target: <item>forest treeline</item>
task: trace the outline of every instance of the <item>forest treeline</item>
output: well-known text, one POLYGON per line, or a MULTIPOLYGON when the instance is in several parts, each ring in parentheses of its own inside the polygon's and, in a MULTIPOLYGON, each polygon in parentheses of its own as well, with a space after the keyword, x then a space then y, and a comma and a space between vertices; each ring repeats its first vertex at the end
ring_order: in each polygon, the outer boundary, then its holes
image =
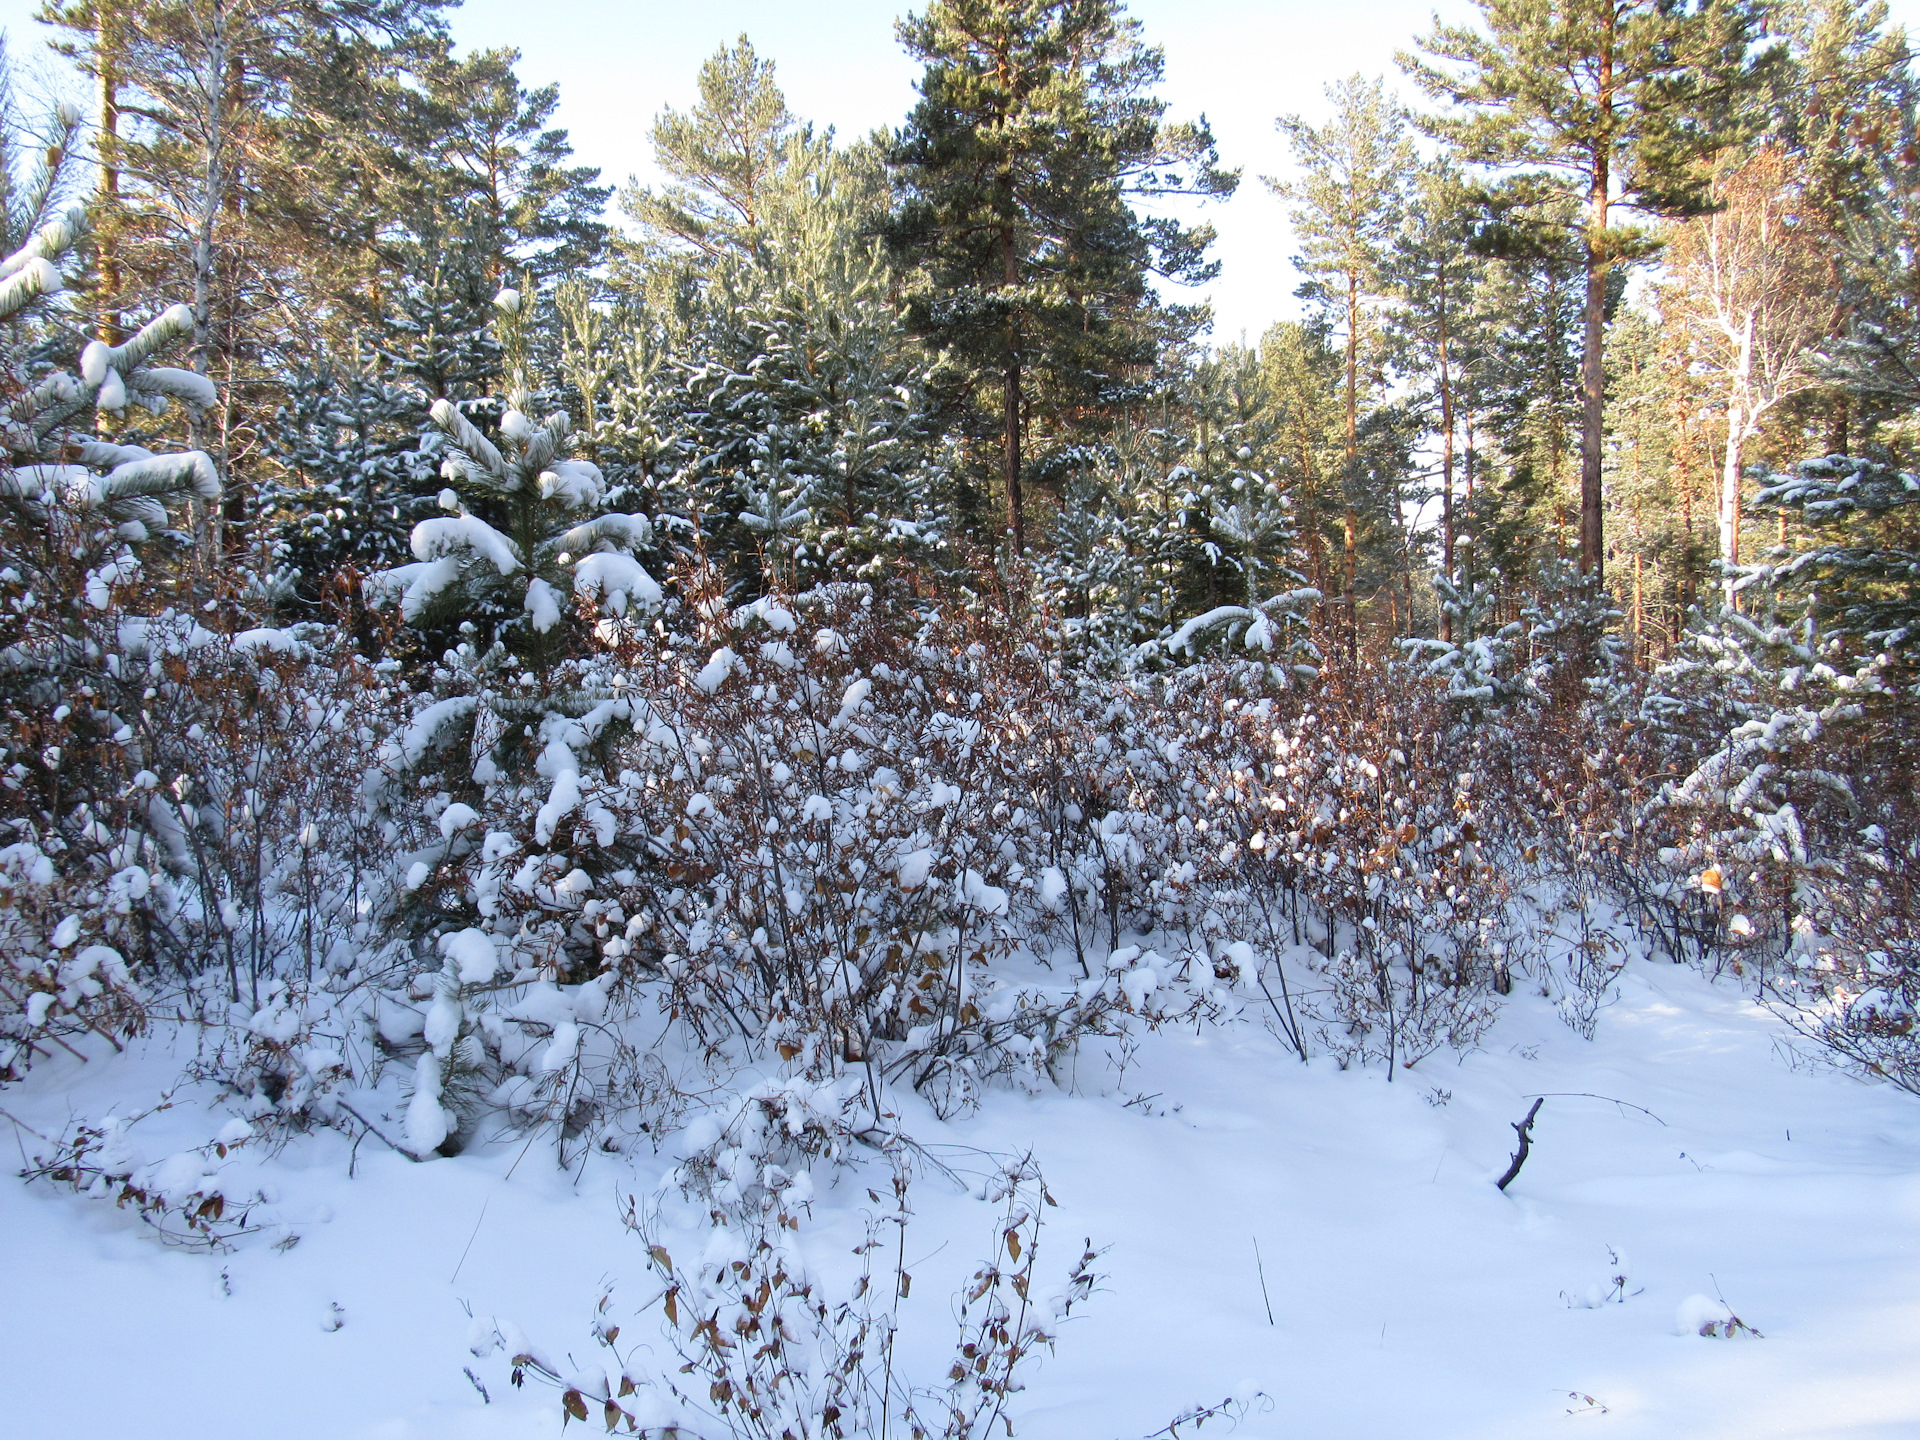
MULTIPOLYGON (((1296 164, 1270 183, 1293 215, 1303 313, 1246 345, 1214 343, 1191 288, 1215 273, 1203 206, 1239 186, 1203 120, 1172 117, 1157 95, 1164 58, 1115 0, 932 0, 897 31, 923 73, 897 129, 848 139, 790 113, 772 65, 742 37, 700 68, 697 103, 653 119, 658 185, 613 187, 573 160, 552 87, 527 88, 512 51, 458 52, 441 5, 412 0, 75 0, 42 16, 94 93, 92 107, 0 96, 0 344, 6 353, 0 428, 0 1081, 162 1023, 197 1026, 192 1075, 235 1096, 262 1133, 334 1124, 424 1160, 505 1128, 550 1134, 560 1158, 670 1132, 691 1101, 666 1055, 778 1071, 757 1156, 842 1153, 895 1122, 888 1085, 960 1111, 989 1083, 1045 1084, 1079 1037, 1254 1014, 1292 1054, 1400 1069, 1478 1042, 1517 983, 1536 987, 1589 1036, 1629 955, 1700 963, 1755 987, 1819 1058, 1920 1091, 1915 775, 1920 503, 1920 96, 1904 34, 1859 0, 1477 0, 1471 24, 1408 38, 1402 89, 1362 75, 1330 85, 1324 119, 1276 116, 1296 164)), ((104 1194, 107 1140, 89 1131, 48 1174, 104 1194)), ((207 1213, 127 1193, 191 1230, 207 1213)))
POLYGON ((1487 5, 1473 26, 1412 37, 1402 61, 1418 103, 1358 75, 1328 87, 1326 120, 1279 117, 1296 165, 1276 189, 1294 218, 1305 319, 1276 324, 1252 347, 1207 343, 1205 308, 1178 298, 1214 272, 1208 227, 1169 219, 1165 199, 1232 193, 1205 122, 1176 123, 1155 96, 1163 59, 1117 5, 952 4, 902 23, 899 39, 925 67, 920 101, 896 131, 846 141, 789 113, 772 68, 744 38, 702 67, 697 105, 659 113, 650 137, 664 186, 615 188, 572 160, 553 87, 526 88, 512 52, 456 53, 440 4, 52 5, 42 18, 98 92, 96 115, 12 106, 7 227, 14 248, 69 202, 86 199, 92 219, 70 319, 112 343, 171 302, 193 309, 188 363, 222 393, 179 437, 210 454, 224 484, 208 543, 246 567, 282 614, 311 613, 330 582, 397 564, 439 489, 426 407, 444 398, 487 425, 511 388, 570 414, 610 485, 699 536, 739 590, 881 575, 913 592, 1028 592, 1111 655, 1214 609, 1310 585, 1318 634, 1349 649, 1499 626, 1561 565, 1604 578, 1642 661, 1669 654, 1701 596, 1742 582, 1725 569, 1807 549, 1815 533, 1791 507, 1756 507, 1751 470, 1855 451, 1898 462, 1914 386, 1905 366, 1914 105, 1904 37, 1871 5, 1487 5))

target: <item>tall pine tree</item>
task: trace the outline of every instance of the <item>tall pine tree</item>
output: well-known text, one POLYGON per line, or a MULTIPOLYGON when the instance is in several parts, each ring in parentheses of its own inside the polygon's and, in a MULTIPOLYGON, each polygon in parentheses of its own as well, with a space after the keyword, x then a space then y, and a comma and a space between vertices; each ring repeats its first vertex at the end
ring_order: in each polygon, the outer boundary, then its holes
POLYGON ((893 256, 909 270, 908 309, 913 328, 959 364, 961 388, 981 419, 997 418, 1006 533, 1015 558, 1026 550, 1023 448, 1036 413, 1056 434, 1069 435, 1110 414, 1168 337, 1192 334, 1204 313, 1159 302, 1150 277, 1196 283, 1215 273, 1205 254, 1212 230, 1137 214, 1131 201, 1149 195, 1225 196, 1237 177, 1221 170, 1206 122, 1171 124, 1153 90, 1163 76, 1164 58, 1114 0, 933 0, 924 13, 900 22, 900 40, 924 67, 918 102, 890 150, 900 199, 885 233, 893 256))
POLYGON ((1651 252, 1646 233, 1617 224, 1617 210, 1667 216, 1699 213, 1711 205, 1702 162, 1758 122, 1753 100, 1758 82, 1779 66, 1777 50, 1754 51, 1765 22, 1758 0, 1476 0, 1481 27, 1439 25, 1419 42, 1423 56, 1402 56, 1402 64, 1433 97, 1455 108, 1426 122, 1433 133, 1457 146, 1464 159, 1506 176, 1506 215, 1515 228, 1573 226, 1584 269, 1579 568, 1598 578, 1604 567, 1602 487, 1605 385, 1603 354, 1609 272, 1651 252))

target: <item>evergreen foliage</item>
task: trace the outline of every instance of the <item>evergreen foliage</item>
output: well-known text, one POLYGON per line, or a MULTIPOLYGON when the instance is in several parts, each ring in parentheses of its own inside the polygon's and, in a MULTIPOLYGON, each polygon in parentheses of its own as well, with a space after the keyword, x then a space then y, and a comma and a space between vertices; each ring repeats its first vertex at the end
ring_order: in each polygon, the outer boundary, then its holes
POLYGON ((885 231, 891 253, 907 271, 910 328, 955 362, 955 380, 973 410, 976 444, 998 431, 1005 528, 1013 557, 1025 553, 1026 436, 1032 428, 1064 445, 1089 432, 1133 395, 1161 345, 1190 336, 1204 319, 1200 311, 1159 303, 1148 277, 1192 284, 1214 273, 1204 255, 1212 230, 1139 215, 1130 202, 1144 196, 1231 194, 1237 176, 1221 170, 1205 123, 1172 124, 1151 92, 1163 75, 1163 57, 1111 0, 937 0, 899 26, 903 44, 924 66, 918 103, 888 153, 901 197, 885 231))
POLYGON ((1427 93, 1455 108, 1426 122, 1434 134, 1457 146, 1464 159, 1507 177, 1496 203, 1507 246, 1563 248, 1569 230, 1576 236, 1585 283, 1582 311, 1580 566, 1597 575, 1603 570, 1604 341, 1608 276, 1616 266, 1647 254, 1647 237, 1612 220, 1615 207, 1668 216, 1698 213, 1710 206, 1699 165, 1725 146, 1739 144, 1761 124, 1752 100, 1785 56, 1776 48, 1754 51, 1765 25, 1763 10, 1744 0, 1675 5, 1648 0, 1584 0, 1569 6, 1538 0, 1477 0, 1484 28, 1438 25, 1402 63, 1427 93))

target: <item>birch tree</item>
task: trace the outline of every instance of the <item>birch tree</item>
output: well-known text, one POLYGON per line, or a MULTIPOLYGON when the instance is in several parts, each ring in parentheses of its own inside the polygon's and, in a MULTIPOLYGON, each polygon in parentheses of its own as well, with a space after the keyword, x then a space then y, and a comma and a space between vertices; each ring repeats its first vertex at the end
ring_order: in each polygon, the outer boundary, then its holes
POLYGON ((1725 171, 1714 188, 1715 211, 1677 226, 1669 248, 1669 300, 1691 336, 1696 371, 1719 388, 1726 413, 1718 503, 1718 538, 1726 604, 1735 606, 1733 567, 1739 564, 1744 450, 1774 406, 1817 383, 1813 353, 1826 334, 1833 307, 1826 283, 1827 269, 1816 231, 1799 212, 1800 187, 1785 152, 1770 145, 1725 171))

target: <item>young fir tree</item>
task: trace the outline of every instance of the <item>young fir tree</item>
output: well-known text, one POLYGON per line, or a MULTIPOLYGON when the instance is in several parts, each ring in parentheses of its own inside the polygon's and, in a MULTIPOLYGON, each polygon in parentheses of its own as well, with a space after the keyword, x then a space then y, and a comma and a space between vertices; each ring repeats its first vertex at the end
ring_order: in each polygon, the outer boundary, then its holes
POLYGON ((383 371, 378 357, 350 357, 341 368, 299 369, 286 383, 286 396, 267 441, 281 472, 261 485, 261 505, 275 521, 279 562, 293 572, 297 593, 305 604, 318 602, 328 584, 351 569, 363 575, 404 563, 412 526, 431 505, 436 462, 418 434, 423 399, 412 387, 393 383, 383 371))
POLYGON ((1298 590, 1305 582, 1298 568, 1298 536, 1290 500, 1277 473, 1278 425, 1259 354, 1236 344, 1198 361, 1183 385, 1191 435, 1187 465, 1194 475, 1193 487, 1206 507, 1190 527, 1199 543, 1195 557, 1205 577, 1203 592, 1188 602, 1257 604, 1276 592, 1298 590))
MULTIPOLYGON (((217 399, 211 383, 194 372, 153 363, 192 334, 192 315, 185 305, 170 306, 115 345, 75 333, 74 311, 58 296, 78 267, 68 257, 84 229, 84 212, 76 209, 46 225, 0 262, 0 776, 4 776, 10 838, 46 858, 48 882, 97 887, 139 859, 159 871, 166 865, 135 838, 124 847, 96 819, 121 807, 146 752, 134 729, 161 676, 161 657, 214 639, 176 605, 171 583, 194 566, 194 536, 221 495, 214 465, 202 451, 160 451, 103 436, 139 410, 158 417, 176 402, 193 414, 217 399)), ((27 938, 10 934, 22 976, 41 937, 27 938)), ((111 968, 125 981, 124 957, 109 949, 111 968)), ((163 834, 153 848, 168 853, 163 834)))
POLYGON ((1910 685, 1915 674, 1915 649, 1920 646, 1920 548, 1914 516, 1920 512, 1920 478, 1878 462, 1834 456, 1800 462, 1791 473, 1766 476, 1755 505, 1793 514, 1808 533, 1798 548, 1778 551, 1768 562, 1747 568, 1742 579, 1790 609, 1811 614, 1826 634, 1862 650, 1881 650, 1898 659, 1897 677, 1910 685))
POLYGON ((883 212, 884 173, 870 144, 840 149, 791 117, 768 64, 743 39, 702 65, 699 104, 689 113, 665 111, 654 126, 655 158, 675 182, 658 192, 630 187, 622 204, 641 224, 643 274, 620 273, 624 329, 636 342, 657 329, 667 337, 657 380, 625 361, 607 389, 621 413, 653 418, 660 462, 677 465, 675 502, 699 528, 707 551, 745 588, 806 587, 818 579, 851 577, 893 583, 887 558, 929 562, 942 530, 927 358, 907 335, 884 255, 869 230, 883 212))
POLYGON ((1065 440, 1095 429, 1148 371, 1161 343, 1193 334, 1204 318, 1198 309, 1165 306, 1153 293, 1148 277, 1195 283, 1214 273, 1204 255, 1212 230, 1139 215, 1130 203, 1141 196, 1230 194, 1237 177, 1220 169, 1206 123, 1172 124, 1152 92, 1163 76, 1163 58, 1113 0, 933 0, 925 12, 900 22, 901 41, 923 66, 919 101, 889 151, 900 198, 884 233, 895 260, 905 268, 912 329, 955 362, 959 391, 973 409, 978 439, 997 429, 1006 534, 1014 558, 1026 551, 1025 446, 1034 420, 1065 440))
POLYGON ((197 373, 151 363, 192 331, 189 307, 170 306, 116 346, 96 339, 80 345, 65 316, 42 301, 66 288, 58 266, 85 230, 85 212, 77 208, 46 225, 0 263, 0 364, 0 447, 4 447, 4 582, 15 602, 5 608, 15 634, 7 670, 17 679, 105 660, 86 633, 89 614, 108 610, 119 588, 135 581, 148 547, 191 544, 178 527, 190 505, 217 501, 218 480, 210 458, 200 450, 166 453, 100 438, 108 416, 123 419, 133 410, 161 416, 175 401, 190 412, 204 412, 217 400, 213 385, 197 373))
MULTIPOLYGON (((608 646, 663 604, 662 590, 636 556, 652 539, 649 518, 608 508, 609 491, 598 465, 568 455, 576 431, 565 411, 535 419, 524 382, 498 403, 435 401, 430 411, 444 480, 440 516, 418 522, 410 538, 414 561, 368 578, 365 592, 374 604, 397 604, 401 618, 443 651, 410 726, 388 747, 386 783, 368 792, 400 832, 426 838, 423 847, 401 857, 406 884, 396 917, 419 940, 431 939, 441 962, 430 977, 435 1007, 406 1119, 407 1145, 422 1156, 449 1143, 505 1077, 500 1030, 484 1019, 499 970, 543 969, 557 979, 592 979, 599 971, 591 892, 630 865, 635 851, 605 803, 607 751, 645 711, 608 646)), ((510 373, 523 382, 534 363, 529 329, 535 298, 507 289, 498 298, 498 339, 510 373)))
POLYGON ((1677 4, 1661 0, 1477 0, 1481 27, 1438 25, 1402 63, 1431 96, 1455 108, 1422 123, 1470 162, 1507 177, 1501 213, 1522 244, 1528 231, 1551 232, 1536 243, 1557 251, 1571 229, 1583 272, 1579 556, 1581 571, 1599 577, 1603 570, 1604 342, 1610 272, 1652 252, 1646 232, 1618 225, 1616 210, 1668 216, 1698 213, 1711 204, 1700 162, 1757 127, 1756 89, 1779 64, 1777 50, 1753 51, 1764 17, 1754 0, 1714 0, 1677 4))
POLYGON ((723 268, 713 281, 703 312, 699 363, 687 369, 681 439, 712 483, 704 492, 731 510, 708 514, 754 553, 762 582, 800 587, 825 578, 887 579, 887 559, 931 560, 943 522, 926 360, 912 343, 888 294, 891 276, 874 242, 860 240, 843 217, 822 204, 768 240, 763 258, 723 268))
POLYGON ((572 703, 547 694, 547 678, 576 646, 575 628, 581 601, 615 616, 658 605, 662 592, 632 553, 649 542, 652 527, 644 515, 600 513, 607 489, 597 465, 564 456, 574 428, 564 411, 535 422, 519 408, 527 400, 524 391, 510 395, 498 423, 498 446, 450 401, 435 400, 430 414, 442 437, 442 475, 461 488, 443 489, 438 503, 449 514, 417 523, 409 541, 415 560, 368 579, 369 598, 398 602, 403 619, 422 630, 481 635, 474 662, 477 676, 498 669, 509 686, 531 676, 529 703, 572 703))

